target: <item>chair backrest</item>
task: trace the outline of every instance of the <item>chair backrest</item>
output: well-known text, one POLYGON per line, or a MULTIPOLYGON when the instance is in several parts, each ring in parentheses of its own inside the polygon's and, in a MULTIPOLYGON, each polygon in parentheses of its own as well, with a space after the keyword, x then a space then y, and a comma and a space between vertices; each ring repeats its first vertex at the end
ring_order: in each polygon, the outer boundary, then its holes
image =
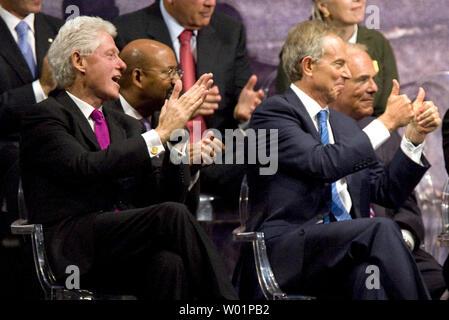
POLYGON ((288 295, 282 291, 277 281, 273 272, 268 258, 264 236, 264 232, 246 232, 246 224, 250 216, 248 208, 249 196, 249 188, 246 173, 242 180, 239 201, 239 212, 241 225, 233 231, 235 241, 247 242, 251 242, 252 244, 253 255, 259 286, 264 296, 268 300, 313 300, 313 297, 301 296, 296 295, 294 296, 288 295))
POLYGON ((33 258, 36 272, 39 282, 43 290, 46 299, 53 299, 58 290, 63 288, 57 284, 56 278, 49 265, 46 254, 43 229, 42 224, 29 224, 28 217, 28 212, 26 207, 23 189, 21 180, 19 180, 18 191, 18 202, 19 220, 15 221, 11 227, 12 231, 17 234, 29 235, 31 238, 31 242, 33 254, 33 258))

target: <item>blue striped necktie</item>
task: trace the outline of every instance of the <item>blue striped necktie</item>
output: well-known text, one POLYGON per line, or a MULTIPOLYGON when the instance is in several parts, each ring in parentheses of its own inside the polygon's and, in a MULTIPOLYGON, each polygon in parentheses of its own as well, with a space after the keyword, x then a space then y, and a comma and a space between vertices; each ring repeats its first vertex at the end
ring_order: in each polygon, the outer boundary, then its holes
POLYGON ((24 21, 22 20, 15 28, 18 34, 18 45, 21 52, 34 78, 36 78, 36 63, 34 58, 34 54, 30 45, 28 42, 28 34, 29 28, 28 24, 24 21))
MULTIPOLYGON (((348 220, 352 219, 350 215, 346 209, 345 209, 343 204, 338 194, 336 186, 336 181, 332 185, 332 196, 331 211, 337 221, 348 220)), ((318 113, 317 118, 319 126, 319 132, 322 144, 325 145, 329 144, 329 136, 327 122, 327 117, 328 115, 326 110, 322 110, 318 113)), ((325 224, 329 222, 329 216, 326 216, 324 220, 325 224)))

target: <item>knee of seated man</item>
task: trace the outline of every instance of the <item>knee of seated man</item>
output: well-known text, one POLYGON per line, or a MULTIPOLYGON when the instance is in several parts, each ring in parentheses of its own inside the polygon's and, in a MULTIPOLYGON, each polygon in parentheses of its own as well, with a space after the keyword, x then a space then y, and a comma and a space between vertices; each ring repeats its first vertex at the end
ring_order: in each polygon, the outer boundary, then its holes
POLYGON ((175 202, 164 202, 159 205, 160 207, 160 211, 163 212, 164 217, 166 218, 171 217, 169 218, 180 219, 189 219, 193 217, 188 208, 184 204, 175 202))
POLYGON ((396 234, 402 238, 399 226, 398 225, 395 221, 389 218, 383 217, 377 217, 373 219, 371 219, 373 222, 373 228, 379 233, 396 234))

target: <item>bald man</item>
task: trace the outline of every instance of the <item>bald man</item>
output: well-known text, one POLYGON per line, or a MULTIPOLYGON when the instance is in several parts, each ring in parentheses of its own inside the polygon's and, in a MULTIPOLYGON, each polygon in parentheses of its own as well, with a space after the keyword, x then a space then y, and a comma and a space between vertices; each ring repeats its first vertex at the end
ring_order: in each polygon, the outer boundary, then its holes
MULTIPOLYGON (((373 110, 374 95, 379 90, 374 80, 377 74, 373 61, 366 51, 366 47, 362 45, 349 44, 347 48, 347 65, 352 75, 351 79, 346 80, 344 89, 335 102, 330 104, 331 107, 351 117, 359 122, 362 128, 370 123, 376 118, 372 117, 373 110)), ((404 240, 411 251, 426 284, 433 299, 440 299, 446 289, 445 283, 443 278, 441 265, 429 254, 420 248, 420 244, 424 242, 424 228, 419 207, 414 192, 398 210, 389 209, 372 203, 373 213, 377 217, 387 217, 392 219, 397 223, 401 230, 404 240)), ((387 165, 390 163, 396 151, 400 147, 401 138, 397 131, 393 131, 389 139, 381 146, 376 150, 376 156, 387 165)), ((390 110, 391 106, 387 102, 386 111, 390 110)), ((425 92, 421 91, 421 97, 425 92)))
MULTIPOLYGON (((159 115, 162 107, 173 91, 176 82, 182 78, 183 72, 179 67, 173 50, 166 45, 157 41, 146 39, 139 39, 131 42, 123 48, 120 54, 121 59, 126 63, 127 67, 120 80, 120 98, 105 105, 124 113, 140 121, 146 130, 157 127, 159 120, 159 115)), ((216 154, 215 150, 220 150, 224 147, 219 139, 214 138, 213 133, 208 133, 202 140, 197 143, 197 147, 193 148, 193 144, 189 144, 189 154, 191 167, 184 170, 184 175, 187 181, 189 193, 179 200, 187 204, 192 213, 196 211, 199 195, 199 168, 212 161, 212 156, 216 154)), ((196 117, 198 113, 194 113, 192 119, 196 117)), ((179 149, 184 150, 183 145, 179 149)))

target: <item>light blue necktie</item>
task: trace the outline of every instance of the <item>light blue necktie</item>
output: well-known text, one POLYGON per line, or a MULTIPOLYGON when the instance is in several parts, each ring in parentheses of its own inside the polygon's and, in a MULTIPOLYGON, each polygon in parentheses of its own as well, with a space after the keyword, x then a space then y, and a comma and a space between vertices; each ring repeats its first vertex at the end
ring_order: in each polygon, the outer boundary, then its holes
MULTIPOLYGON (((338 194, 336 186, 336 181, 332 185, 332 197, 331 212, 335 217, 337 221, 348 220, 352 219, 350 215, 344 207, 338 194)), ((319 132, 322 144, 325 145, 329 144, 329 136, 327 124, 327 117, 328 115, 326 110, 322 110, 318 113, 317 117, 319 125, 319 132)), ((324 217, 324 223, 329 223, 329 216, 324 217)))
POLYGON ((31 47, 27 40, 28 38, 28 32, 29 28, 28 24, 24 21, 22 20, 15 28, 18 34, 18 46, 24 57, 34 78, 36 77, 36 64, 34 59, 34 55, 31 47))

